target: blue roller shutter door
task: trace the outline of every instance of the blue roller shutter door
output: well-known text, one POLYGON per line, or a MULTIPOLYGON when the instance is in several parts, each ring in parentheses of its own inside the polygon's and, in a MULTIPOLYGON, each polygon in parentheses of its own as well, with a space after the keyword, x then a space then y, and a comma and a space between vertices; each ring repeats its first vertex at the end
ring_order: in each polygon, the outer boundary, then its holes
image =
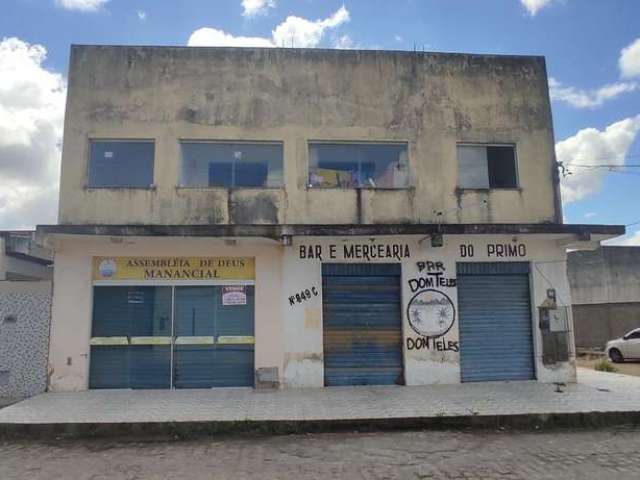
POLYGON ((460 341, 461 377, 463 382, 484 381, 527 380, 535 378, 529 279, 529 264, 522 262, 508 263, 460 263, 457 268, 460 341))
POLYGON ((324 382, 326 386, 359 385, 403 384, 401 318, 400 264, 324 264, 322 268, 323 282, 323 331, 324 353, 324 382))

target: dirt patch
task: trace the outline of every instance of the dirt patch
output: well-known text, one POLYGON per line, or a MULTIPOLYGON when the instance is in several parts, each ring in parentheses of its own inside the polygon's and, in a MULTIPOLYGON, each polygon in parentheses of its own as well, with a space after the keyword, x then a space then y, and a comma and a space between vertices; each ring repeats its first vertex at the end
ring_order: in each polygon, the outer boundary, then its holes
MULTIPOLYGON (((616 369, 616 373, 636 376, 640 376, 640 362, 634 362, 614 363, 610 362, 616 369)), ((604 355, 590 354, 586 355, 582 355, 577 358, 577 366, 590 369, 595 370, 595 365, 606 358, 604 355)))

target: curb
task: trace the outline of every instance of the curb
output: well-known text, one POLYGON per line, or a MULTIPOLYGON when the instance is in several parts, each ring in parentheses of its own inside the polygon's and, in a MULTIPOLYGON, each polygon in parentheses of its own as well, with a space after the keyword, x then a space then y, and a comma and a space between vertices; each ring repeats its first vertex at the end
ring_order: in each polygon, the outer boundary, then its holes
POLYGON ((150 422, 114 423, 49 423, 45 424, 15 423, 0 423, 0 439, 6 440, 19 439, 35 439, 39 440, 128 437, 144 437, 153 436, 187 438, 202 436, 226 434, 289 434, 355 431, 361 432, 430 429, 436 430, 459 429, 509 429, 538 431, 565 428, 599 428, 623 425, 640 426, 640 411, 604 412, 551 413, 539 414, 489 415, 356 419, 305 420, 278 420, 150 422))

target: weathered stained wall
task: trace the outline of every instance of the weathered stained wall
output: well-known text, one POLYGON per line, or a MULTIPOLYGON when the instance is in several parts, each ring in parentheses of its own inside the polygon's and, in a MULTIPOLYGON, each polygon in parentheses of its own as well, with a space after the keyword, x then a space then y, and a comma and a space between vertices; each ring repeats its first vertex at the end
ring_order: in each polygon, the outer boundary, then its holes
POLYGON ((576 347, 603 350, 607 341, 621 337, 633 329, 640 327, 640 301, 636 302, 620 303, 582 304, 573 306, 573 312, 576 347))
POLYGON ((553 137, 544 58, 403 52, 283 49, 72 46, 63 153, 60 212, 60 223, 155 224, 261 223, 319 224, 326 223, 541 222, 560 221, 554 178, 553 137), (268 140, 284 141, 284 188, 228 191, 222 188, 179 188, 179 139, 268 140), (307 188, 308 140, 363 141, 408 141, 412 188, 402 190, 364 190, 359 198, 355 190, 311 190, 307 188), (86 189, 89 138, 155 139, 154 188, 150 189, 86 189), (456 142, 514 143, 517 149, 520 189, 457 192, 456 142))
MULTIPOLYGON (((285 249, 284 259, 283 316, 285 337, 284 342, 284 384, 288 386, 323 387, 322 280, 321 266, 323 262, 354 263, 394 263, 398 260, 386 258, 348 259, 341 256, 345 246, 407 245, 409 256, 401 259, 402 272, 403 362, 406 385, 444 384, 461 382, 459 349, 465 348, 459 344, 459 316, 454 315, 454 321, 446 334, 433 339, 447 348, 439 348, 423 343, 424 338, 414 332, 407 317, 408 304, 413 296, 426 288, 434 288, 447 296, 458 311, 458 291, 456 281, 456 263, 461 262, 506 262, 521 261, 530 262, 531 314, 536 379, 543 382, 576 380, 575 360, 571 351, 569 361, 547 365, 543 363, 542 335, 539 327, 538 308, 545 301, 547 289, 555 288, 559 306, 569 306, 571 301, 566 272, 564 249, 556 245, 553 239, 531 236, 514 237, 510 236, 453 235, 444 237, 443 247, 432 247, 429 238, 419 236, 353 237, 348 238, 322 237, 296 237, 291 248, 285 249), (443 285, 432 287, 421 286, 420 280, 433 274, 419 268, 418 262, 440 262, 443 285), (488 253, 488 245, 520 245, 522 255, 507 258, 488 253), (289 302, 287 297, 314 287, 318 290, 318 295, 299 302, 289 302), (322 258, 300 258, 301 247, 308 252, 311 245, 311 251, 322 251, 322 258), (461 257, 462 246, 468 250, 471 245, 474 255, 461 257), (333 244, 335 257, 329 257, 333 244)), ((568 331, 568 342, 573 345, 572 332, 568 331)), ((500 332, 495 332, 496 339, 500 339, 500 332)))
POLYGON ((568 254, 567 265, 572 294, 576 343, 577 347, 602 349, 607 341, 621 336, 634 328, 640 327, 640 247, 603 246, 594 251, 575 251, 568 254))
POLYGON ((572 292, 573 304, 595 304, 636 302, 640 301, 640 247, 608 246, 603 246, 593 251, 576 251, 568 253, 567 262, 568 274, 572 292))

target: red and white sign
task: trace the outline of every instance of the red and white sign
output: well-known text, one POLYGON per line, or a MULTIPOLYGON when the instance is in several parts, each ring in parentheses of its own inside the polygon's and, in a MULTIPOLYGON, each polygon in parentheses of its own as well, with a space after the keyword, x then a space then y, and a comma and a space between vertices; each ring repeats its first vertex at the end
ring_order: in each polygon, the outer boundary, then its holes
POLYGON ((245 286, 222 286, 222 304, 226 306, 229 305, 247 305, 247 299, 245 286))

